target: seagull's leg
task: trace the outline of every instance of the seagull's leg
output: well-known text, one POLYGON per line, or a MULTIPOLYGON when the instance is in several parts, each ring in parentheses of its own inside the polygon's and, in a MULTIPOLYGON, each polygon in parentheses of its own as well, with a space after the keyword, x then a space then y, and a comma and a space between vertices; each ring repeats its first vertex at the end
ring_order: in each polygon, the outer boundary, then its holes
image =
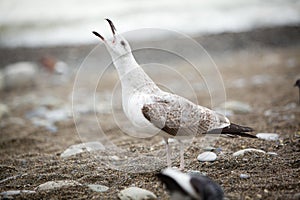
POLYGON ((180 140, 178 140, 180 147, 180 165, 179 169, 182 170, 184 170, 185 165, 184 158, 184 143, 180 140))
POLYGON ((167 160, 167 167, 171 167, 172 163, 171 162, 171 153, 168 141, 168 140, 169 139, 164 137, 164 140, 166 144, 166 148, 167 160))

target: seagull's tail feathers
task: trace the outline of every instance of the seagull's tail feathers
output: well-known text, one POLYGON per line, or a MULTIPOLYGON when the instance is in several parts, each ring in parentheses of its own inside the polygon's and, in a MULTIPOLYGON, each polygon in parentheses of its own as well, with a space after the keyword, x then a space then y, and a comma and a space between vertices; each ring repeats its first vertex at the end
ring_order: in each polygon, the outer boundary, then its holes
POLYGON ((229 126, 223 128, 222 130, 218 129, 213 130, 208 133, 213 134, 215 133, 229 136, 233 137, 238 136, 252 138, 257 138, 256 136, 249 133, 247 132, 253 132, 254 130, 252 128, 231 123, 229 126))

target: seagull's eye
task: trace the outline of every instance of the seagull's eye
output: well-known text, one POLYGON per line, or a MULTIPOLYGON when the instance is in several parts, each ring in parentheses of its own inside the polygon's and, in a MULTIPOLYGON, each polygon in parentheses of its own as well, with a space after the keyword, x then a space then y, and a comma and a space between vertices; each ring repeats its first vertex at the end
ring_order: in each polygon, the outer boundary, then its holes
POLYGON ((125 42, 123 41, 122 41, 119 43, 123 46, 125 46, 125 42))

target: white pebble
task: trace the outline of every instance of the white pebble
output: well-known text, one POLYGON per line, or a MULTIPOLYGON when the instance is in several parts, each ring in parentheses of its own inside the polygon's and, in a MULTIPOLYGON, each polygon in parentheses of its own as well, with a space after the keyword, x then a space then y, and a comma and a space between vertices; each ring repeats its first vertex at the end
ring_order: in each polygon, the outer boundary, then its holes
POLYGON ((35 84, 36 77, 37 73, 37 68, 36 64, 29 62, 19 62, 6 66, 3 71, 4 75, 4 84, 6 89, 23 88, 21 87, 31 86, 35 84))
POLYGON ((63 187, 67 187, 81 185, 81 184, 75 181, 71 180, 61 180, 59 181, 49 181, 40 185, 35 189, 38 190, 50 190, 59 188, 63 187))
POLYGON ((240 174, 240 178, 245 179, 249 178, 251 176, 247 174, 240 174))
POLYGON ((275 152, 267 152, 267 155, 277 156, 278 154, 275 152))
POLYGON ((103 150, 106 148, 99 142, 86 142, 88 143, 83 143, 70 146, 69 148, 64 151, 61 155, 62 158, 70 157, 70 156, 78 154, 84 152, 85 150, 90 151, 103 150))
POLYGON ((89 184, 88 187, 92 190, 96 192, 104 192, 108 190, 110 188, 108 187, 103 185, 95 184, 89 184))
POLYGON ((246 149, 240 150, 234 153, 233 152, 233 156, 239 156, 243 155, 247 152, 252 152, 267 153, 265 151, 257 149, 252 148, 248 148, 246 149))
POLYGON ((147 190, 141 188, 135 187, 130 187, 121 191, 118 195, 118 197, 122 200, 153 200, 157 199, 157 196, 153 193, 147 190))
POLYGON ((1 120, 4 116, 8 116, 10 112, 8 106, 4 104, 1 104, 0 102, 0 118, 1 120))
POLYGON ((23 194, 29 194, 36 193, 35 191, 27 190, 8 190, 10 191, 5 191, 0 193, 0 195, 5 196, 9 196, 23 194))
POLYGON ((213 152, 204 152, 200 154, 199 154, 197 158, 198 161, 202 162, 211 161, 215 161, 217 159, 217 155, 213 152))
POLYGON ((275 141, 279 139, 279 135, 275 133, 260 133, 256 134, 257 137, 261 139, 263 139, 269 141, 275 141))

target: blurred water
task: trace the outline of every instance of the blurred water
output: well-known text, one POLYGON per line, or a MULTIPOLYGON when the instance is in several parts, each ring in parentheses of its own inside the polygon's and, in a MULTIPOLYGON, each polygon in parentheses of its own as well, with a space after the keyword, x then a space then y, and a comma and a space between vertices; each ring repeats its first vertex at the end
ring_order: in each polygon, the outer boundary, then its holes
MULTIPOLYGON (((48 46, 70 44, 82 44, 95 42, 95 38, 91 34, 92 29, 99 31, 104 35, 109 34, 109 29, 103 19, 110 18, 114 21, 118 29, 122 32, 143 28, 164 28, 182 32, 191 35, 206 33, 218 33, 226 31, 238 32, 236 31, 250 30, 257 27, 274 26, 300 23, 300 1, 296 0, 275 0, 271 1, 255 0, 248 1, 242 0, 196 0, 198 1, 187 0, 183 1, 179 0, 157 0, 149 1, 129 0, 125 1, 121 0, 108 1, 100 0, 88 0, 84 1, 76 0, 54 0, 50 1, 40 0, 0 0, 0 45, 13 47, 16 46, 48 46)), ((136 39, 149 39, 150 35, 136 35, 136 39)))

